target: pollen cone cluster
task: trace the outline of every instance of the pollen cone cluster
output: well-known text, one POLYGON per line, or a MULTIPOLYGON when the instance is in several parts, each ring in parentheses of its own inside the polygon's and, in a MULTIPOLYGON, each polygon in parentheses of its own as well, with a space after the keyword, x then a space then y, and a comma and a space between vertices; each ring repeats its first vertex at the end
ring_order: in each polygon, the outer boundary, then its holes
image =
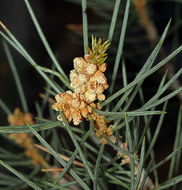
MULTIPOLYGON (((32 159, 33 164, 37 166, 39 164, 40 164, 45 167, 47 166, 47 163, 45 161, 34 146, 33 140, 32 139, 28 133, 13 133, 8 136, 13 139, 24 148, 25 148, 25 153, 28 157, 32 159)), ((34 124, 33 117, 33 115, 29 113, 24 113, 18 108, 16 108, 13 114, 8 115, 8 121, 11 126, 15 126, 24 125, 27 123, 32 124, 34 124)))
MULTIPOLYGON (((61 110, 64 116, 69 123, 73 120, 73 125, 79 125, 84 117, 87 121, 92 119, 95 121, 94 128, 97 136, 101 137, 102 143, 104 140, 103 135, 103 131, 106 135, 111 136, 112 125, 108 127, 108 122, 104 121, 104 116, 101 116, 93 111, 93 107, 100 109, 99 102, 105 100, 105 95, 103 94, 104 90, 109 87, 107 80, 104 74, 105 70, 106 72, 107 65, 104 61, 106 60, 106 51, 109 45, 108 42, 102 44, 100 38, 97 42, 96 38, 92 38, 92 49, 88 49, 88 54, 85 55, 84 58, 80 57, 77 57, 73 60, 74 68, 70 73, 70 82, 71 80, 70 86, 74 92, 68 91, 59 94, 55 96, 56 102, 52 106, 53 109, 57 111, 61 110)), ((61 115, 58 115, 57 119, 62 121, 61 115)))
POLYGON ((8 121, 11 126, 15 126, 24 125, 25 123, 34 124, 33 117, 33 115, 29 113, 25 113, 21 112, 22 111, 18 108, 15 109, 13 114, 8 115, 8 121))
POLYGON ((106 144, 107 144, 107 140, 104 138, 103 133, 104 133, 109 137, 111 141, 113 141, 113 137, 112 139, 113 134, 112 129, 113 129, 113 125, 109 125, 109 122, 103 119, 106 117, 102 116, 101 116, 97 114, 96 114, 96 118, 95 120, 94 127, 96 134, 96 136, 100 137, 100 141, 105 143, 106 144))
POLYGON ((95 65, 96 64, 91 64, 85 60, 89 60, 89 56, 87 53, 84 60, 82 57, 76 58, 73 60, 74 64, 74 70, 71 71, 70 76, 71 84, 69 85, 73 88, 76 93, 82 94, 85 96, 85 100, 88 104, 93 102, 98 99, 98 100, 102 101, 105 100, 105 95, 103 94, 104 90, 108 88, 109 86, 107 82, 107 80, 104 74, 105 71, 107 66, 106 63, 104 63, 99 66, 95 65))
MULTIPOLYGON (((77 93, 73 93, 70 91, 66 91, 66 93, 63 93, 56 95, 55 100, 56 98, 56 104, 55 102, 52 106, 52 108, 59 112, 59 108, 63 113, 69 124, 70 123, 72 119, 74 124, 75 125, 79 125, 82 120, 82 117, 87 118, 88 118, 88 115, 93 112, 91 105, 87 104, 85 100, 85 96, 83 94, 77 93)), ((60 115, 58 115, 57 119, 61 121, 62 121, 62 119, 60 115)))

